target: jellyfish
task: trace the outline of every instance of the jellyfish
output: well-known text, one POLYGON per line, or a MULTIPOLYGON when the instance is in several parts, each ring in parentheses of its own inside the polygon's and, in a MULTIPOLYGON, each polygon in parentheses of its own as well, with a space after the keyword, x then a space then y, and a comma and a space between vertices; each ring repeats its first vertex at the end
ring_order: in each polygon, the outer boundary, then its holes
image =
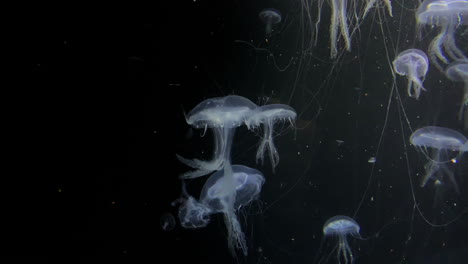
POLYGON ((427 126, 414 131, 410 138, 411 144, 425 150, 427 154, 427 148, 432 149, 432 155, 428 156, 429 161, 425 164, 425 175, 420 186, 424 187, 430 178, 440 182, 445 174, 452 183, 458 193, 457 184, 453 172, 448 169, 447 164, 453 160, 448 158, 448 152, 451 151, 458 152, 459 155, 466 151, 467 140, 465 136, 457 131, 448 128, 433 126, 427 126))
POLYGON ((263 166, 264 154, 268 149, 273 172, 275 171, 275 167, 279 164, 279 156, 276 148, 273 141, 273 133, 275 122, 287 120, 292 124, 296 117, 296 113, 294 109, 287 105, 281 104, 271 104, 258 107, 246 121, 246 126, 250 129, 263 125, 263 137, 256 154, 256 159, 258 163, 259 160, 263 166))
POLYGON ((214 143, 213 158, 209 161, 205 161, 197 159, 189 160, 177 154, 177 158, 183 163, 196 170, 187 172, 181 175, 180 178, 185 179, 194 178, 206 175, 223 168, 227 161, 230 161, 230 151, 235 128, 241 126, 254 109, 258 106, 246 98, 234 95, 212 98, 203 101, 193 108, 186 117, 186 122, 190 125, 196 128, 203 128, 205 133, 208 128, 212 129, 214 136, 214 143))
POLYGON ((267 36, 271 34, 272 30, 272 25, 280 23, 282 19, 281 14, 278 9, 270 8, 265 8, 267 9, 263 9, 259 14, 259 17, 262 22, 266 25, 265 31, 267 36))
POLYGON ((343 263, 345 264, 349 263, 353 263, 354 257, 348 242, 347 236, 352 236, 356 238, 361 238, 359 232, 360 228, 356 221, 350 217, 341 215, 337 215, 328 219, 325 223, 323 227, 323 232, 325 237, 332 236, 338 238, 338 243, 336 247, 337 253, 336 257, 337 257, 339 263, 343 263))
POLYGON ((217 171, 208 178, 202 189, 199 201, 190 196, 179 209, 179 218, 182 226, 186 228, 199 228, 204 227, 209 223, 211 215, 217 213, 223 213, 226 226, 228 233, 228 246, 232 254, 235 255, 235 249, 242 249, 244 255, 247 255, 247 248, 245 238, 240 225, 236 212, 249 203, 258 198, 265 179, 262 173, 257 170, 241 165, 232 165, 231 169, 232 177, 227 177, 225 169, 217 171))
POLYGON ((462 120, 464 107, 468 105, 468 60, 459 60, 450 64, 447 68, 445 72, 445 74, 450 81, 463 82, 464 84, 464 96, 463 96, 458 116, 460 121, 462 120))
POLYGON ((416 13, 418 27, 420 28, 424 25, 436 26, 440 28, 438 34, 431 42, 429 48, 429 56, 438 69, 442 71, 442 66, 440 65, 439 60, 446 64, 449 64, 449 59, 444 55, 444 51, 450 59, 456 60, 465 58, 465 56, 461 50, 456 46, 455 35, 456 28, 461 25, 468 25, 468 1, 452 0, 425 0, 419 7, 416 13))
POLYGON ((429 64, 428 58, 424 52, 418 49, 409 49, 402 52, 397 56, 393 62, 393 66, 396 73, 400 75, 404 76, 408 79, 407 90, 409 96, 418 99, 422 90, 426 91, 423 85, 424 78, 428 70, 429 64))

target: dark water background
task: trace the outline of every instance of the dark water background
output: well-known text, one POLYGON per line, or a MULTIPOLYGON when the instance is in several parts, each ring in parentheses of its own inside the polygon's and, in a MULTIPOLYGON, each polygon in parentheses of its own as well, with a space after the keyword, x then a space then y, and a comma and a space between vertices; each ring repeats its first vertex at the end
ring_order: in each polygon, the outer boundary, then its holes
MULTIPOLYGON (((405 258, 409 263, 450 263, 467 259, 467 215, 444 228, 431 228, 414 211, 408 172, 414 181, 417 200, 429 220, 440 223, 456 217, 467 205, 467 158, 463 157, 453 166, 461 193, 454 194, 449 182, 445 183, 441 200, 434 200, 436 189, 432 183, 422 190, 418 185, 425 161, 424 156, 408 144, 410 132, 405 120, 400 117, 394 93, 381 149, 376 153, 387 110, 387 105, 393 80, 389 70, 381 32, 370 17, 361 27, 361 35, 352 39, 353 51, 340 60, 338 68, 329 76, 333 64, 327 55, 329 8, 325 2, 319 43, 307 65, 301 65, 297 55, 301 50, 300 14, 296 1, 195 1, 157 2, 154 7, 130 9, 115 14, 111 10, 80 16, 63 14, 59 19, 42 19, 30 24, 31 86, 38 88, 31 96, 46 99, 39 109, 31 112, 30 126, 39 131, 33 137, 38 145, 34 153, 42 159, 37 165, 45 170, 45 177, 32 178, 34 189, 22 208, 14 208, 28 216, 20 220, 21 231, 8 230, 7 237, 12 237, 12 255, 85 263, 165 263, 312 263, 315 257, 326 258, 334 246, 329 241, 319 250, 322 237, 322 225, 328 218, 338 214, 353 216, 365 190, 374 165, 373 176, 365 201, 355 219, 361 225, 361 235, 371 239, 363 241, 349 239, 358 263, 399 263, 405 258), (177 220, 173 230, 161 230, 160 218, 169 213, 177 218, 177 208, 170 203, 181 196, 181 184, 177 176, 189 169, 176 160, 176 153, 189 157, 209 157, 212 142, 210 133, 200 138, 201 131, 189 129, 183 115, 204 99, 229 95, 241 95, 260 105, 266 101, 289 104, 299 113, 298 130, 288 129, 275 139, 280 158, 276 173, 272 173, 268 159, 264 167, 255 163, 256 146, 259 136, 243 127, 237 130, 232 151, 233 164, 241 164, 261 170, 267 179, 259 200, 241 212, 241 218, 250 254, 234 259, 229 255, 222 216, 213 216, 211 224, 204 229, 188 230, 181 228, 177 220), (263 27, 257 13, 265 7, 281 9, 286 26, 265 45, 263 27), (258 43, 275 55, 276 63, 282 67, 293 61, 287 70, 279 72, 268 55, 236 40, 258 43), (406 162, 404 139, 408 151, 409 169, 406 162), (376 164, 368 163, 368 159, 376 156, 376 164), (310 95, 318 91, 316 100, 310 95), (457 202, 456 209, 448 205, 457 202)), ((397 78, 401 100, 413 129, 429 125, 437 125, 462 130, 456 119, 462 89, 461 84, 450 83, 436 68, 431 68, 425 82, 427 90, 418 101, 407 97, 403 78, 397 78)), ((428 31, 426 39, 415 43, 414 14, 406 11, 401 24, 398 19, 389 20, 387 26, 403 31, 398 50, 417 47, 425 50, 434 31, 428 31)), ((201 178, 189 183, 189 191, 196 197, 205 179, 201 178)), ((394 2, 394 18, 400 18, 401 6, 394 2)), ((392 60, 396 55, 391 49, 389 55, 392 60)), ((337 262, 333 254, 329 263, 337 262)), ((460 45, 466 45, 460 35, 460 45)))

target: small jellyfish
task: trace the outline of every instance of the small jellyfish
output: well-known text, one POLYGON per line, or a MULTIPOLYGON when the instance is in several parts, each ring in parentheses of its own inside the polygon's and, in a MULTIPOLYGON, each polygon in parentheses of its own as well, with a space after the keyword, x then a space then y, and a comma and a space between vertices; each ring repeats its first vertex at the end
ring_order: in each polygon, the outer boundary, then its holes
POLYGON ((426 91, 423 85, 424 78, 428 70, 429 65, 429 61, 425 53, 418 49, 409 49, 402 52, 397 56, 393 62, 394 69, 397 74, 404 76, 408 79, 407 90, 409 96, 418 99, 422 90, 426 91))
POLYGON ((281 14, 278 9, 270 8, 265 8, 267 9, 263 9, 259 14, 259 17, 262 22, 266 25, 266 27, 265 31, 267 36, 271 35, 272 29, 272 25, 280 23, 282 19, 281 14))
POLYGON ((165 231, 169 231, 173 230, 176 224, 175 219, 173 215, 169 213, 164 213, 160 218, 160 223, 161 229, 165 231))
MULTIPOLYGON (((464 94, 460 107, 458 116, 460 121, 461 121, 463 117, 463 112, 464 108, 468 105, 468 60, 458 60, 448 65, 445 74, 449 80, 457 82, 463 82, 464 84, 464 94)), ((464 118, 468 118, 467 116, 464 118)))
POLYGON ((181 175, 180 178, 185 179, 194 178, 206 175, 223 168, 226 162, 230 162, 230 154, 232 141, 236 127, 241 126, 251 114, 252 110, 259 107, 248 99, 241 96, 231 95, 230 96, 220 97, 208 99, 203 101, 193 108, 186 117, 186 122, 194 128, 203 128, 205 132, 208 128, 212 129, 214 136, 214 142, 213 159, 209 161, 205 161, 197 159, 189 160, 177 154, 177 158, 183 163, 196 170, 187 172, 181 175))
POLYGON ((228 246, 232 254, 235 255, 235 249, 242 249, 244 255, 247 255, 247 247, 244 235, 241 229, 240 223, 237 217, 236 212, 243 206, 258 198, 265 180, 263 174, 257 170, 241 165, 232 165, 216 172, 209 177, 202 189, 199 201, 190 196, 179 209, 179 218, 182 226, 186 228, 199 228, 204 227, 209 223, 211 214, 220 213, 224 213, 224 219, 228 233, 228 246), (229 175, 226 175, 228 169, 232 170, 229 175))
POLYGON ((411 144, 427 152, 428 147, 433 152, 428 159, 429 159, 425 166, 425 175, 421 183, 421 187, 425 186, 429 179, 439 177, 439 179, 446 175, 454 186, 456 191, 458 192, 458 187, 453 172, 448 169, 447 164, 453 160, 447 157, 449 151, 458 152, 460 156, 466 149, 467 140, 465 136, 457 131, 448 128, 432 126, 427 126, 414 131, 410 138, 411 144))
POLYGON ((264 134, 261 142, 258 148, 256 156, 257 162, 260 161, 263 165, 264 158, 264 154, 268 149, 273 172, 275 171, 275 167, 279 164, 279 156, 276 148, 273 141, 273 134, 274 126, 277 121, 283 121, 288 120, 292 125, 297 115, 294 109, 287 105, 281 104, 271 104, 259 107, 254 111, 253 111, 251 116, 246 120, 246 124, 249 129, 255 128, 261 125, 263 125, 264 134))
POLYGON ((359 232, 360 228, 356 221, 350 217, 341 215, 337 215, 328 219, 325 223, 323 227, 323 233, 325 237, 335 237, 339 240, 335 247, 337 251, 337 256, 338 263, 342 263, 346 264, 349 263, 353 263, 354 257, 350 247, 348 241, 347 237, 350 236, 361 239, 359 232))

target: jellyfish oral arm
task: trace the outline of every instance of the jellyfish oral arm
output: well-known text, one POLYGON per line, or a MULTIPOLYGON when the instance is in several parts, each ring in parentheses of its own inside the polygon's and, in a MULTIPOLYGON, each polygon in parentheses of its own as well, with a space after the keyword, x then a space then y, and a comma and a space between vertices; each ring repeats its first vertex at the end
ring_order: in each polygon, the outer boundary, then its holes
POLYGON ((279 155, 273 141, 273 135, 272 137, 273 128, 273 124, 271 121, 263 125, 264 129, 264 135, 262 140, 257 151, 256 155, 257 163, 260 159, 262 165, 263 165, 264 159, 264 153, 268 150, 273 173, 275 172, 275 167, 278 165, 279 161, 279 155))
POLYGON ((414 65, 410 65, 408 68, 407 79, 408 77, 408 95, 417 99, 419 98, 421 90, 426 91, 426 90, 423 86, 422 82, 418 75, 416 68, 418 66, 414 65))
POLYGON ((340 28, 341 34, 343 37, 345 42, 346 50, 349 51, 351 50, 351 46, 348 28, 346 12, 346 1, 340 0, 331 0, 330 3, 331 3, 332 13, 330 27, 330 57, 333 58, 337 57, 338 25, 340 28))

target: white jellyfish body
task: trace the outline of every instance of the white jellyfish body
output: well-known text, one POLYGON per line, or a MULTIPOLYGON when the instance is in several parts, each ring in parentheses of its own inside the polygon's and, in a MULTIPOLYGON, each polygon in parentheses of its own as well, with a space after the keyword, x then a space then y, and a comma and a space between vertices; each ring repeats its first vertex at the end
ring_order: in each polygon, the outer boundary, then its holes
POLYGON ((267 36, 271 34, 272 30, 272 25, 275 24, 280 23, 282 19, 279 10, 272 8, 267 8, 263 10, 259 13, 259 17, 261 21, 265 24, 265 31, 267 36))
POLYGON ((287 105, 281 104, 271 104, 259 107, 253 111, 252 115, 246 120, 246 124, 249 129, 255 128, 262 125, 264 133, 262 140, 258 148, 256 156, 257 162, 260 161, 262 165, 264 161, 264 153, 268 150, 273 172, 274 171, 279 162, 279 156, 273 140, 273 132, 275 123, 281 121, 289 121, 292 125, 295 120, 297 115, 294 109, 287 105))
POLYGON ((424 78, 428 70, 429 65, 429 61, 425 53, 418 49, 409 49, 402 52, 397 56, 393 62, 393 66, 396 73, 406 77, 408 81, 407 86, 408 96, 418 99, 422 90, 426 91, 423 85, 424 78))
POLYGON ((208 99, 203 101, 193 108, 186 117, 186 122, 190 125, 196 128, 201 128, 206 131, 208 128, 212 129, 214 136, 214 142, 213 159, 209 161, 205 161, 197 159, 189 160, 177 154, 177 158, 183 163, 196 170, 187 172, 181 175, 180 178, 185 179, 194 178, 206 175, 215 171, 222 169, 225 164, 226 160, 230 160, 230 151, 235 128, 244 124, 246 119, 257 106, 248 99, 240 96, 230 95, 231 96, 220 97, 208 99))
POLYGON ((457 131, 448 128, 433 126, 427 126, 414 131, 410 138, 411 144, 424 150, 430 149, 433 151, 431 156, 425 166, 425 175, 421 183, 421 187, 425 186, 429 179, 433 178, 439 181, 443 176, 447 176, 452 183, 456 191, 458 192, 458 187, 453 173, 447 166, 447 162, 452 160, 445 156, 448 151, 453 151, 461 154, 466 151, 467 140, 465 136, 457 131))
POLYGON ((179 218, 182 226, 186 228, 199 228, 204 227, 209 223, 211 215, 217 213, 223 213, 225 223, 228 233, 228 246, 234 256, 236 249, 241 249, 246 256, 247 254, 247 245, 236 212, 243 206, 258 198, 265 180, 263 174, 257 170, 241 165, 232 165, 211 175, 203 186, 199 202, 192 197, 188 197, 179 209, 179 218))
POLYGON ((325 237, 336 237, 338 240, 337 244, 335 247, 337 251, 336 256, 339 263, 345 263, 343 264, 353 263, 354 259, 354 256, 349 244, 347 236, 351 236, 357 238, 361 238, 359 233, 360 231, 360 227, 355 220, 350 217, 341 215, 337 215, 328 219, 323 226, 323 233, 325 237))

